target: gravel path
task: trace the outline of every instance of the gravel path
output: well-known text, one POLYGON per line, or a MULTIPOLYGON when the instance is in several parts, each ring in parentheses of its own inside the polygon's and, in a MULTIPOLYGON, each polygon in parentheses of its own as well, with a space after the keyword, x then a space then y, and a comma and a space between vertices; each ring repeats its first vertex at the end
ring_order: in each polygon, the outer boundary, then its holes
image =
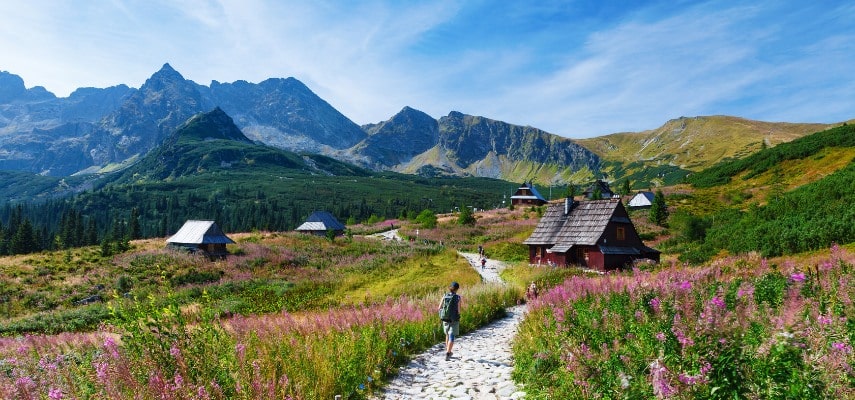
MULTIPOLYGON (((517 331, 518 325, 526 310, 525 305, 508 308, 508 316, 479 329, 462 336, 455 341, 454 354, 451 360, 445 361, 444 344, 438 344, 412 359, 409 364, 401 368, 398 374, 374 399, 515 399, 523 398, 526 394, 519 389, 511 379, 513 364, 511 349, 511 342, 517 331)), ((482 276, 485 282, 503 283, 497 274, 505 265, 495 260, 488 260, 486 268, 482 271, 477 253, 461 253, 482 276)))

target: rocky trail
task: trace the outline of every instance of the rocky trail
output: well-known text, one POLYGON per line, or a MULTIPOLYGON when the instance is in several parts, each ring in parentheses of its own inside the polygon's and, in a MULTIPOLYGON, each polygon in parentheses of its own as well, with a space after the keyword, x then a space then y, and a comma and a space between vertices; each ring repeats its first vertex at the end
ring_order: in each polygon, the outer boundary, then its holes
MULTIPOLYGON (((517 399, 525 397, 525 392, 518 388, 511 378, 513 367, 511 343, 526 309, 525 305, 510 308, 506 317, 460 337, 455 341, 454 354, 450 360, 445 359, 444 344, 438 344, 412 359, 409 363, 401 368, 398 375, 376 395, 373 399, 458 399, 462 400, 499 399, 517 399)), ((486 268, 482 269, 477 253, 461 253, 480 274, 485 282, 503 283, 498 274, 504 266, 499 260, 488 260, 486 268)))

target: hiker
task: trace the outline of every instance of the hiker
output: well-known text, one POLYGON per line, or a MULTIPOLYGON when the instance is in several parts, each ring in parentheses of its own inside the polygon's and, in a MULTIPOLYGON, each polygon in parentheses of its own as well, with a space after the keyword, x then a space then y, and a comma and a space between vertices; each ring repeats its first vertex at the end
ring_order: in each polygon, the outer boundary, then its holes
POLYGON ((452 282, 449 287, 449 292, 445 294, 439 305, 439 315, 443 325, 443 330, 446 336, 446 342, 445 340, 446 350, 445 359, 448 360, 453 356, 452 349, 456 337, 459 333, 460 308, 461 298, 457 293, 460 285, 456 282, 452 282))
POLYGON ((480 245, 478 247, 478 252, 479 256, 482 256, 483 258, 484 252, 483 247, 484 246, 480 245))
POLYGON ((481 260, 481 270, 483 271, 485 268, 487 260, 486 257, 482 257, 481 260))
POLYGON ((534 281, 533 283, 533 280, 527 290, 526 295, 527 299, 530 300, 536 299, 538 295, 537 291, 537 287, 534 281))

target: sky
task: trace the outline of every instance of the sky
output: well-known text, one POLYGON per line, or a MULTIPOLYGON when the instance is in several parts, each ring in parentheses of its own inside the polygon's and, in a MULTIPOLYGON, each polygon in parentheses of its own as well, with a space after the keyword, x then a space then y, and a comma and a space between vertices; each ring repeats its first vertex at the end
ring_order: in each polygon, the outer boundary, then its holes
POLYGON ((63 98, 79 87, 106 87, 122 84, 138 88, 165 63, 196 83, 247 81, 257 83, 269 78, 296 78, 358 125, 381 122, 408 106, 438 118, 454 111, 534 127, 569 138, 585 138, 614 133, 652 129, 680 116, 729 115, 764 121, 832 123, 855 119, 855 3, 847 1, 726 1, 492 0, 374 1, 186 0, 3 0, 0 4, 0 69, 21 76, 27 87, 41 86, 63 98))

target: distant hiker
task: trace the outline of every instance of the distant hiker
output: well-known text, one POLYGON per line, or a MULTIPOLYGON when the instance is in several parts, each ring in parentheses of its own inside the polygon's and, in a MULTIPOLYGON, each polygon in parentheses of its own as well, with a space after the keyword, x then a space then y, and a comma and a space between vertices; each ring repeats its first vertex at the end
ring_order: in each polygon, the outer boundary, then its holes
POLYGON ((478 247, 478 252, 479 256, 483 257, 484 253, 483 247, 484 246, 480 245, 478 247))
POLYGON ((483 271, 485 269, 487 260, 486 257, 482 257, 481 260, 481 270, 483 271))
POLYGON ((453 354, 452 349, 455 339, 459 333, 460 310, 461 296, 456 294, 460 285, 456 282, 452 282, 449 287, 449 292, 445 294, 439 305, 439 316, 442 321, 443 326, 443 330, 446 336, 446 353, 445 357, 448 361, 453 354))
POLYGON ((537 298, 538 295, 536 283, 532 281, 526 292, 526 297, 528 300, 532 300, 537 298))

